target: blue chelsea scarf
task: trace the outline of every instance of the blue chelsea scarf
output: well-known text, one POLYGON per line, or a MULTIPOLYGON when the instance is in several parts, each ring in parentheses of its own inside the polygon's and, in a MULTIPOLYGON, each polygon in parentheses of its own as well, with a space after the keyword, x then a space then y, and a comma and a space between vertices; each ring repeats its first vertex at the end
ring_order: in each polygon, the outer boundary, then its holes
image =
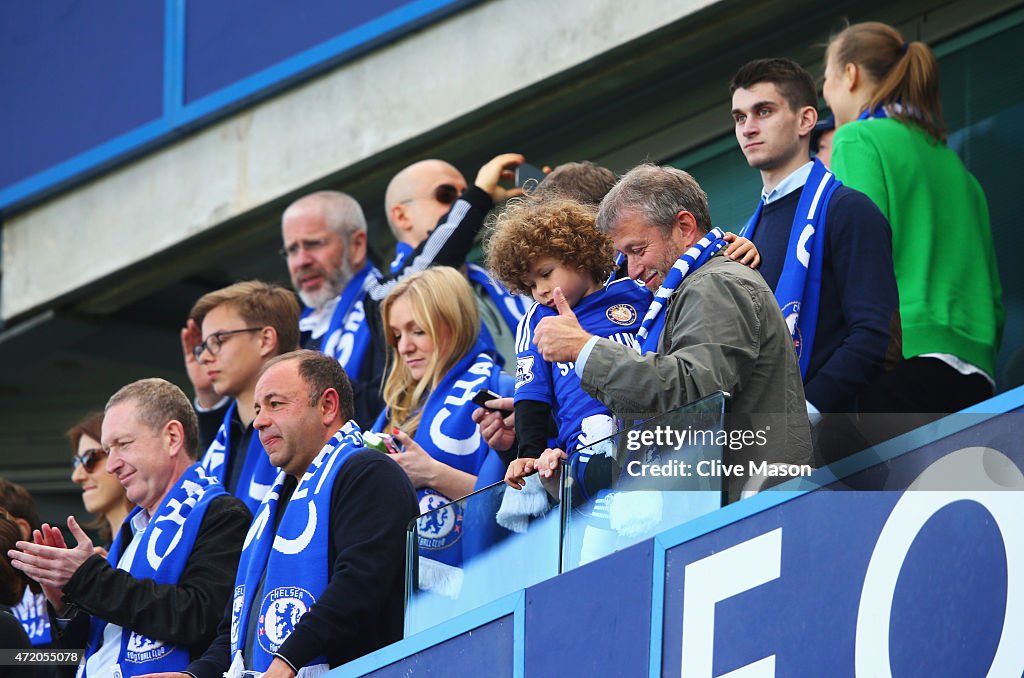
POLYGON ((716 227, 710 231, 679 258, 670 270, 661 286, 656 293, 637 333, 638 347, 641 355, 656 350, 665 322, 665 309, 669 299, 683 281, 687 277, 705 263, 726 244, 723 231, 716 227))
MULTIPOLYGON (((259 508, 243 544, 234 587, 230 636, 232 659, 245 648, 251 648, 251 655, 243 657, 246 668, 265 672, 281 646, 327 587, 330 570, 328 559, 331 496, 337 474, 351 456, 365 448, 360 429, 354 421, 349 421, 335 433, 314 459, 285 506, 277 530, 273 529, 286 474, 281 471, 259 508), (255 640, 244 637, 251 614, 258 614, 255 640), (262 600, 254 600, 260 581, 265 576, 262 600)), ((326 657, 320 656, 310 661, 308 667, 326 663, 326 657)))
MULTIPOLYGON (((834 192, 841 184, 819 160, 815 159, 811 172, 801 192, 794 219, 786 252, 786 257, 775 293, 776 298, 792 336, 802 376, 806 377, 814 342, 819 307, 826 232, 826 217, 829 203, 834 192)), ((741 233, 744 238, 753 239, 764 205, 763 199, 741 233)))
MULTIPOLYGON (((135 579, 150 579, 159 584, 177 584, 192 551, 205 513, 213 499, 227 493, 217 479, 207 475, 198 462, 187 469, 172 488, 151 517, 146 529, 134 538, 142 540, 137 547, 129 572, 135 579)), ((187 648, 170 644, 124 628, 121 635, 121 645, 118 656, 119 674, 125 677, 158 672, 181 671, 189 662, 189 653, 187 648)), ((86 660, 99 649, 103 630, 107 622, 93 616, 90 624, 86 653, 86 660)), ((108 564, 116 568, 125 548, 121 530, 115 538, 107 557, 108 564)), ((126 519, 128 523, 143 509, 137 506, 126 519)), ((86 666, 83 662, 80 676, 86 676, 86 666)))
POLYGON ((337 359, 345 371, 353 380, 359 378, 360 370, 372 339, 370 329, 365 320, 364 300, 370 285, 376 282, 380 276, 376 268, 368 262, 347 284, 334 310, 327 330, 321 339, 319 350, 323 353, 337 359))

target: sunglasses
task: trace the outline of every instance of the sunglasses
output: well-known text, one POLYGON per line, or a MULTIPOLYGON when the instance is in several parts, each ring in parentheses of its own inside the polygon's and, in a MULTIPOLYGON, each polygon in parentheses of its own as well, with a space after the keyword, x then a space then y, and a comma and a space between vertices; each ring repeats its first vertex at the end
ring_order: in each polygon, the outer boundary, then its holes
POLYGON ((92 473, 96 467, 99 461, 107 457, 107 452, 101 448, 87 449, 80 455, 73 456, 71 463, 73 473, 79 465, 83 466, 87 473, 92 473))
MULTIPOLYGON (((458 188, 450 184, 441 184, 434 189, 428 198, 432 198, 441 204, 446 205, 450 205, 454 203, 459 196, 459 192, 458 188)), ((425 198, 411 198, 400 202, 403 204, 425 198)))

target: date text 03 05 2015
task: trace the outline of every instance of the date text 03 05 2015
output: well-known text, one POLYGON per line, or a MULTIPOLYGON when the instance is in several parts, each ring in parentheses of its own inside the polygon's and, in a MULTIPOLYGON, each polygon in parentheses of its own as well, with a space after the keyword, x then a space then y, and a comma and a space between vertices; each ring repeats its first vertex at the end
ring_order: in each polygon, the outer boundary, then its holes
POLYGON ((76 665, 80 663, 85 650, 30 650, 0 649, 0 666, 67 665, 76 665))

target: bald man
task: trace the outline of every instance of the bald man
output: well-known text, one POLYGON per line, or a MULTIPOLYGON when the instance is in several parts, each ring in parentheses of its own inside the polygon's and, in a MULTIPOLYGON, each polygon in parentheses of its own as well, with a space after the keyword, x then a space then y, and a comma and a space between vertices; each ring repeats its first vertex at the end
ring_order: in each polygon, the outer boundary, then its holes
POLYGON ((389 182, 385 196, 385 207, 389 226, 397 242, 405 246, 399 250, 407 254, 428 238, 429 233, 448 211, 454 201, 466 188, 466 180, 458 169, 443 160, 430 159, 417 162, 398 172, 389 182))
MULTIPOLYGON (((399 272, 409 259, 410 255, 425 241, 466 185, 464 177, 453 165, 439 159, 426 159, 409 165, 394 176, 387 187, 385 198, 385 208, 389 225, 396 240, 396 256, 391 265, 392 274, 399 272)), ((506 372, 512 375, 516 352, 514 343, 517 326, 529 305, 527 298, 512 295, 503 287, 492 279, 485 269, 473 264, 466 264, 464 270, 476 297, 482 320, 482 338, 491 346, 506 372)))

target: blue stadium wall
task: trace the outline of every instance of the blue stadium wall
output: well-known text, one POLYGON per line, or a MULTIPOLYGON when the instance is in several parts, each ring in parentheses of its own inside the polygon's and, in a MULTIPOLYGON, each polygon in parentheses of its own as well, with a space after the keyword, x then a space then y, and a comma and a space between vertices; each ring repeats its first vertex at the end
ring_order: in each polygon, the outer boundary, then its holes
POLYGON ((1018 389, 848 459, 815 475, 728 507, 645 542, 496 601, 332 671, 329 676, 521 676, 525 675, 664 676, 1020 676, 1024 670, 1024 481, 1024 444, 1019 433, 1024 389, 1018 389), (984 447, 986 473, 972 479, 964 476, 965 457, 976 458, 984 447), (877 491, 850 489, 865 486, 885 488, 877 491))
POLYGON ((242 0, 199 1, 195 0, 104 0, 100 2, 3 3, 0 14, 0 91, 14 93, 0 109, 0 147, 19 162, 0 164, 0 210, 23 205, 175 139, 179 135, 355 57, 478 0, 377 0, 373 2, 309 0, 297 4, 242 0))

